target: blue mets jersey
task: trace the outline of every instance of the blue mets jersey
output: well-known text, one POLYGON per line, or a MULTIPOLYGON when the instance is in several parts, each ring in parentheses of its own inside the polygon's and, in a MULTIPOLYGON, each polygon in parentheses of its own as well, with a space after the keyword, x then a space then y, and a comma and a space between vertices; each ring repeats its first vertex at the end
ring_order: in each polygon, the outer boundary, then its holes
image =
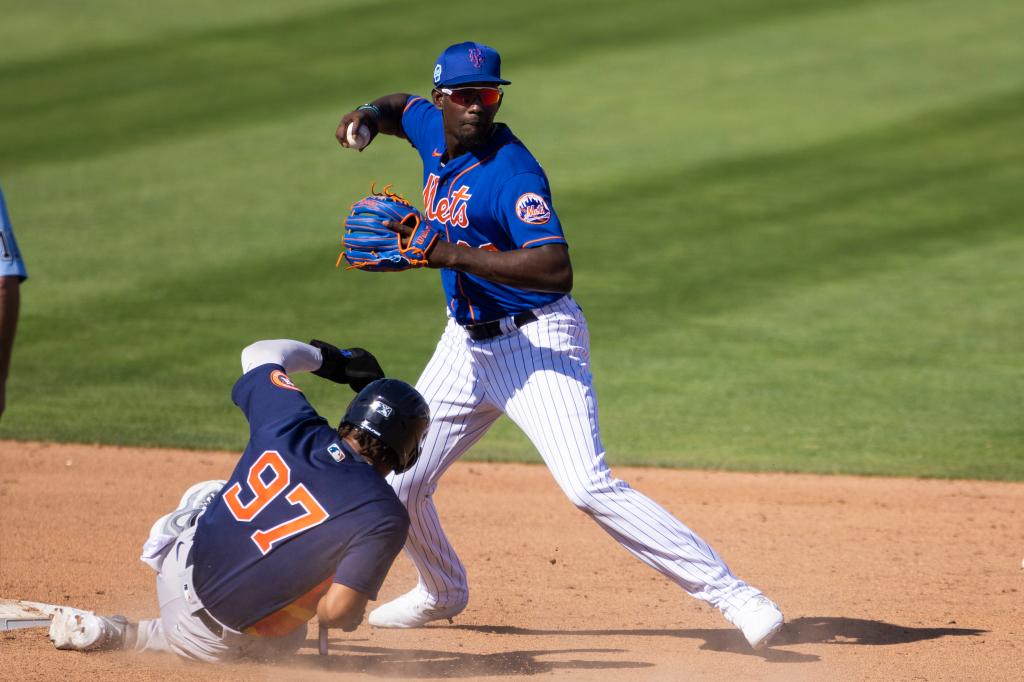
POLYGON ((0 276, 18 276, 23 280, 27 278, 27 273, 16 242, 2 191, 0 188, 0 276))
POLYGON ((338 438, 337 431, 319 416, 278 364, 264 364, 249 371, 236 382, 232 396, 250 422, 250 441, 227 483, 199 520, 193 545, 193 584, 206 609, 224 624, 247 633, 268 636, 282 636, 307 622, 315 613, 317 603, 333 582, 341 583, 374 599, 393 561, 404 545, 409 524, 407 512, 385 479, 338 438))
MULTIPOLYGON (((421 156, 424 168, 423 184, 424 217, 452 243, 497 251, 505 251, 566 242, 559 220, 552 207, 551 194, 545 173, 532 155, 504 124, 498 124, 492 137, 483 147, 441 164, 446 147, 441 112, 422 97, 410 97, 402 117, 402 131, 421 156)), ((529 291, 491 281, 452 269, 442 269, 441 276, 450 312, 461 325, 489 321, 551 303, 564 294, 529 291)))

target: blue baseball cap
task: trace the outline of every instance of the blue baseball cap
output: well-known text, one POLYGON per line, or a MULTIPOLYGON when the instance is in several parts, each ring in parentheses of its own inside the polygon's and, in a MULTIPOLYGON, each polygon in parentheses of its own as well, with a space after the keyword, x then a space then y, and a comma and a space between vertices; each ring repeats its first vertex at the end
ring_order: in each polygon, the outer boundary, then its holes
POLYGON ((470 41, 452 45, 445 49, 436 62, 433 73, 433 83, 435 87, 459 86, 468 83, 481 83, 510 84, 510 81, 502 79, 500 75, 501 59, 499 54, 493 47, 470 41))

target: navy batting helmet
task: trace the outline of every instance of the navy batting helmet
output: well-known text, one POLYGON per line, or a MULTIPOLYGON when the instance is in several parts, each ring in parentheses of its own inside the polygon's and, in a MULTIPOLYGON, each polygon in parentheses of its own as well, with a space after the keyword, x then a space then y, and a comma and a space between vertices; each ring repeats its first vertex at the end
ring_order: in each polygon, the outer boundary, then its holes
POLYGON ((373 381, 361 390, 350 404, 342 421, 370 433, 392 450, 397 456, 396 473, 401 473, 409 469, 419 457, 421 440, 428 426, 430 414, 428 405, 420 393, 410 385, 400 380, 384 378, 373 381))

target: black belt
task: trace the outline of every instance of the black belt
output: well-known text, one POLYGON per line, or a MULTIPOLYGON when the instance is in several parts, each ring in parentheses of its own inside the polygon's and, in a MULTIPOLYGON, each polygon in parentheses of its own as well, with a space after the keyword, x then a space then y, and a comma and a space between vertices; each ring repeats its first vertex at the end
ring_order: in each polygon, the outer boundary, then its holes
MULTIPOLYGON (((464 327, 471 339, 475 341, 481 341, 490 339, 498 336, 504 333, 501 324, 502 320, 496 320, 488 322, 476 324, 466 325, 464 327)), ((536 314, 532 311, 527 311, 516 314, 512 319, 512 323, 516 329, 538 320, 536 314)))
POLYGON ((220 623, 217 622, 205 608, 193 613, 192 615, 200 620, 214 636, 219 637, 223 636, 223 628, 220 623))
MULTIPOLYGON (((223 636, 223 626, 218 622, 212 616, 205 608, 201 609, 191 614, 200 620, 214 636, 219 637, 223 636)), ((192 566, 194 562, 194 544, 191 546, 187 555, 185 564, 187 568, 192 566)), ((195 588, 193 583, 193 590, 195 588)))

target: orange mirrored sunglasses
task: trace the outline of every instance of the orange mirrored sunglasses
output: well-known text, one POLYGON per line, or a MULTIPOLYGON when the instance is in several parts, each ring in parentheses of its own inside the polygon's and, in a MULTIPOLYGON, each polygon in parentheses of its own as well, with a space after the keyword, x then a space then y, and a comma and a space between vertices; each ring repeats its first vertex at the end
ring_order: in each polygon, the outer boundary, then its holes
POLYGON ((494 106, 501 100, 503 93, 502 89, 497 87, 469 87, 465 88, 441 88, 440 91, 444 94, 448 96, 451 101, 457 105, 465 107, 471 105, 478 100, 482 106, 494 106))

